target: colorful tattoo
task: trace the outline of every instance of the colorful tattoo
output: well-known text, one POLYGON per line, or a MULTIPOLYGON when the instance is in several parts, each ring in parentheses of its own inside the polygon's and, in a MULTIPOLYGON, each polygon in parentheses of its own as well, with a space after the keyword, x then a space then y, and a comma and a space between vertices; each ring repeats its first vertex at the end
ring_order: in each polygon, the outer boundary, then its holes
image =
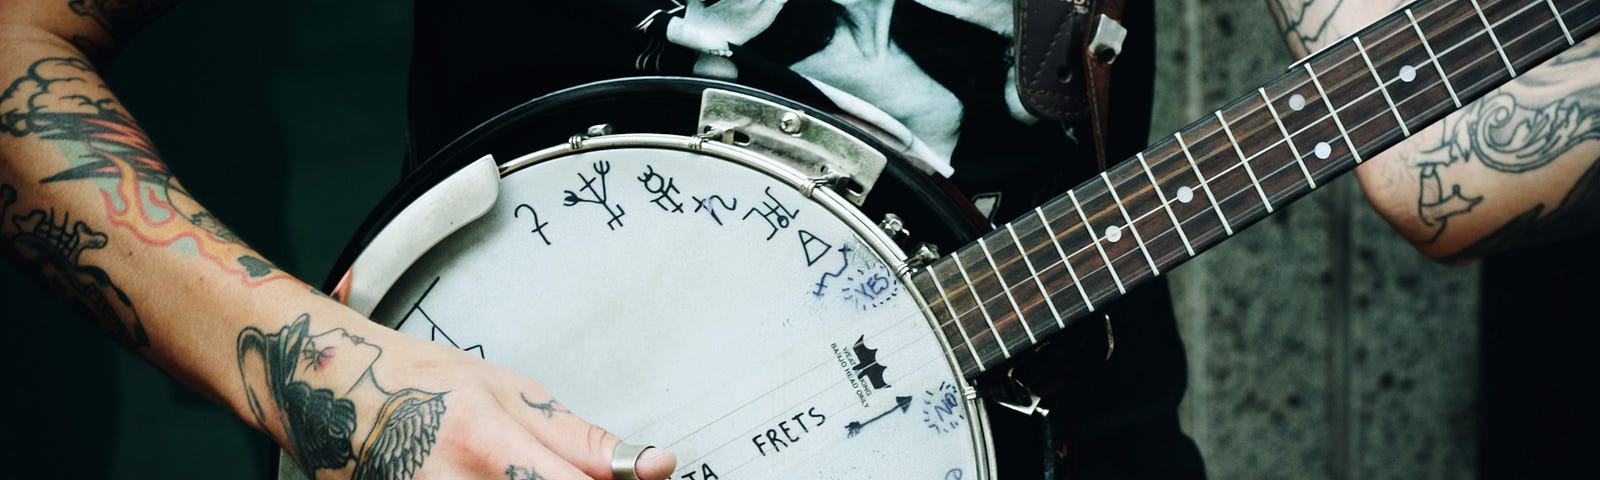
POLYGON ((294 323, 270 334, 249 326, 237 337, 238 362, 252 414, 264 430, 281 431, 302 467, 314 475, 316 470, 350 470, 351 479, 409 479, 421 468, 437 439, 437 432, 446 409, 444 394, 409 388, 391 391, 380 386, 371 368, 382 356, 382 348, 340 328, 310 335, 310 317, 302 314, 294 323))
POLYGON ((44 179, 43 183, 80 182, 92 184, 101 190, 104 204, 114 226, 126 229, 147 245, 169 248, 201 256, 251 286, 292 278, 254 254, 238 237, 208 213, 182 188, 158 156, 152 142, 97 79, 89 62, 75 58, 47 58, 34 63, 27 74, 13 82, 0 97, 0 132, 19 137, 35 136, 53 142, 66 156, 69 168, 44 179))

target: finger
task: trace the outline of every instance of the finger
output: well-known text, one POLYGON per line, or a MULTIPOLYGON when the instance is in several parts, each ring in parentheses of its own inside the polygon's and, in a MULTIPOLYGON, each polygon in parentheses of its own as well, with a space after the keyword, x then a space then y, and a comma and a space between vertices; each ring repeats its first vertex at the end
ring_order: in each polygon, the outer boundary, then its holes
MULTIPOLYGON (((586 421, 540 390, 535 389, 528 394, 518 393, 518 400, 523 408, 512 407, 512 410, 522 410, 518 420, 540 441, 551 450, 596 479, 610 480, 614 478, 612 468, 613 455, 620 441, 618 437, 602 428, 586 421), (541 395, 537 401, 532 395, 541 395)), ((659 448, 650 448, 639 454, 634 465, 635 473, 639 478, 646 480, 665 480, 676 466, 676 457, 669 451, 659 448)))
POLYGON ((637 445, 619 441, 613 448, 611 456, 611 464, 612 480, 658 480, 670 476, 675 460, 675 456, 666 450, 646 445, 637 445), (656 469, 665 469, 657 473, 656 469))
POLYGON ((459 478, 465 476, 464 472, 476 472, 472 476, 478 478, 505 478, 509 480, 589 480, 593 478, 547 447, 525 430, 501 422, 499 428, 492 427, 475 429, 463 445, 470 454, 456 457, 460 464, 453 466, 459 471, 430 474, 442 478, 459 478))

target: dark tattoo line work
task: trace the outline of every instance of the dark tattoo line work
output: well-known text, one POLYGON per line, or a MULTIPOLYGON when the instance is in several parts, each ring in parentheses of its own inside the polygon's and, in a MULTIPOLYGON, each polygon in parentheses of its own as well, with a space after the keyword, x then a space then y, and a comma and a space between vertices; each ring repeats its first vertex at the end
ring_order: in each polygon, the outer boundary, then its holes
POLYGON ((533 469, 529 467, 522 467, 514 465, 509 465, 505 471, 508 480, 544 480, 546 477, 540 475, 533 469))
POLYGON ((1547 211, 1543 204, 1537 205, 1509 221, 1497 230, 1458 252, 1441 260, 1445 262, 1456 262, 1479 258, 1489 254, 1520 246, 1535 244, 1593 231, 1600 225, 1600 161, 1592 164, 1560 203, 1547 211))
POLYGON ((33 63, 25 75, 15 80, 0 96, 0 133, 20 138, 34 136, 54 143, 66 158, 69 167, 44 179, 42 183, 81 183, 98 188, 112 224, 133 233, 142 243, 201 256, 251 286, 291 278, 268 262, 254 255, 235 234, 199 206, 177 181, 158 156, 148 136, 135 124, 96 76, 94 68, 85 60, 74 58, 46 58, 33 63))
POLYGON ((71 10, 79 16, 91 18, 113 38, 119 41, 126 41, 138 31, 178 4, 178 0, 69 0, 67 4, 71 10))
POLYGON ((572 413, 553 398, 547 402, 535 402, 527 398, 526 394, 521 394, 521 397, 527 406, 543 413, 546 418, 551 418, 557 413, 564 413, 568 414, 572 413))
POLYGON ((238 363, 253 416, 263 429, 281 432, 303 468, 314 476, 315 470, 351 470, 351 479, 409 479, 421 468, 437 439, 437 432, 446 409, 443 392, 429 392, 412 388, 390 391, 381 387, 371 368, 382 356, 382 348, 338 328, 311 335, 309 315, 301 315, 294 323, 270 334, 251 326, 241 331, 237 341, 238 363))
POLYGON ((1336 0, 1327 12, 1319 18, 1308 18, 1308 12, 1313 4, 1323 0, 1274 0, 1272 5, 1278 15, 1285 37, 1285 41, 1305 52, 1315 51, 1309 46, 1322 42, 1335 12, 1342 6, 1343 0, 1336 0), (1295 8, 1290 7, 1295 4, 1295 8))
POLYGON ((0 184, 0 242, 13 252, 17 261, 58 297, 64 299, 106 335, 125 348, 136 350, 149 346, 149 339, 139 316, 130 299, 102 268, 82 263, 82 254, 86 251, 102 249, 109 244, 107 235, 91 228, 83 221, 73 221, 70 215, 62 212, 58 221, 56 210, 35 209, 26 214, 13 215, 9 212, 18 199, 17 191, 11 184, 0 184))
MULTIPOLYGON (((1472 212, 1484 199, 1484 195, 1473 193, 1474 187, 1445 181, 1439 171, 1452 165, 1473 163, 1502 174, 1523 174, 1544 168, 1582 143, 1600 140, 1600 108, 1586 107, 1584 103, 1600 92, 1588 91, 1541 106, 1524 105, 1515 95, 1501 92, 1479 100, 1462 111, 1459 118, 1448 123, 1440 143, 1434 148, 1421 152, 1418 199, 1417 212, 1421 221, 1434 229, 1433 237, 1422 243, 1436 242, 1448 230, 1450 218, 1472 212)), ((1591 166, 1557 206, 1536 205, 1470 246, 1450 256, 1447 261, 1465 260, 1508 248, 1560 238, 1594 228, 1600 200, 1596 198, 1595 165, 1591 166)))

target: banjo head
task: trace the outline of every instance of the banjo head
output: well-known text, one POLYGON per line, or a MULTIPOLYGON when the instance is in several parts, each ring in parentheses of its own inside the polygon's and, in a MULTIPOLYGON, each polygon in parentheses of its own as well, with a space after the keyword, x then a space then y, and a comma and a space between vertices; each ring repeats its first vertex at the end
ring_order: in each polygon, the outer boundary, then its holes
MULTIPOLYGON (((674 450, 680 462, 671 478, 992 478, 994 468, 983 405, 973 397, 907 281, 904 253, 848 197, 818 184, 822 168, 793 160, 819 154, 774 144, 717 127, 689 125, 691 134, 590 131, 567 142, 496 162, 484 159, 413 190, 415 197, 376 228, 371 220, 335 291, 373 319, 409 334, 460 348, 535 379, 572 411, 634 443, 650 444, 674 450)), ((737 93, 730 97, 798 114, 815 129, 840 129, 819 113, 737 93)), ((961 213, 916 213, 959 218, 961 213)))

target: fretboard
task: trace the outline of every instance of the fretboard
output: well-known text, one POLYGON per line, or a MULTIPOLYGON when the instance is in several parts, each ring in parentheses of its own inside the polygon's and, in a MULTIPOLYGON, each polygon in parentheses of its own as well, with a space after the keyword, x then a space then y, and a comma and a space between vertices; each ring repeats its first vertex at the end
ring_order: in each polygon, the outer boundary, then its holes
POLYGON ((912 274, 912 282, 933 314, 950 349, 948 353, 969 379, 1031 349, 1034 345, 1134 288, 1204 251, 1581 40, 1600 30, 1600 0, 1426 0, 1416 2, 1309 58, 1268 83, 1014 221, 912 274))

